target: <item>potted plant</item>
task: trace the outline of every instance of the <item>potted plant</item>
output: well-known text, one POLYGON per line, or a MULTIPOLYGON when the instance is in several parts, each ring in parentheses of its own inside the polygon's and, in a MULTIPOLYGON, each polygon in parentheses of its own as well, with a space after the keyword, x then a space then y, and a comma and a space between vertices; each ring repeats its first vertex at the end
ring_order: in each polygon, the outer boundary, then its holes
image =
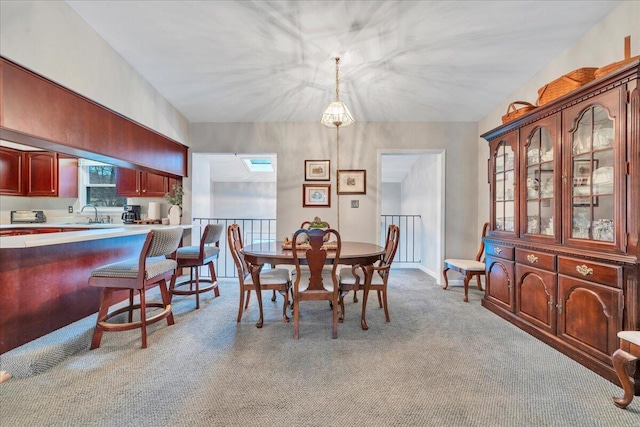
POLYGON ((175 183, 167 194, 166 192, 164 197, 167 202, 171 205, 169 209, 169 225, 179 225, 181 221, 182 211, 181 207, 183 198, 184 192, 182 185, 175 183))
MULTIPOLYGON (((324 221, 319 217, 317 216, 309 223, 308 228, 309 230, 314 229, 326 229, 330 228, 329 224, 325 221, 324 221)), ((326 242, 329 238, 329 235, 326 235, 323 240, 326 242)))

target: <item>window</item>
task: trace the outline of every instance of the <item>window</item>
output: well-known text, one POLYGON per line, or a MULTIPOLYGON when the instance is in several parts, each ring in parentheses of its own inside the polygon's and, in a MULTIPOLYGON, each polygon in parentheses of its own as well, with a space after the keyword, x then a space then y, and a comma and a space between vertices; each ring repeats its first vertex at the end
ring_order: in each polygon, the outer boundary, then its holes
POLYGON ((102 211, 112 209, 120 211, 127 201, 126 197, 116 196, 115 185, 115 166, 93 161, 82 159, 80 163, 80 204, 83 205, 91 204, 97 207, 102 211))

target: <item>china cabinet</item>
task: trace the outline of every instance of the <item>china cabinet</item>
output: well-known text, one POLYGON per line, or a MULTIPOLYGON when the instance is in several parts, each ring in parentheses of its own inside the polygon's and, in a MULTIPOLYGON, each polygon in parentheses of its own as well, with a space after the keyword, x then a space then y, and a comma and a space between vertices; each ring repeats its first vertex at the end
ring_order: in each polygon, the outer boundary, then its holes
MULTIPOLYGON (((637 287, 640 277, 640 86, 638 82, 639 62, 635 61, 517 119, 481 135, 489 142, 490 230, 485 240, 486 254, 486 287, 483 306, 613 382, 618 382, 610 356, 620 345, 617 334, 620 330, 640 330, 640 294, 637 287)), ((636 373, 635 393, 640 394, 640 368, 636 373)))

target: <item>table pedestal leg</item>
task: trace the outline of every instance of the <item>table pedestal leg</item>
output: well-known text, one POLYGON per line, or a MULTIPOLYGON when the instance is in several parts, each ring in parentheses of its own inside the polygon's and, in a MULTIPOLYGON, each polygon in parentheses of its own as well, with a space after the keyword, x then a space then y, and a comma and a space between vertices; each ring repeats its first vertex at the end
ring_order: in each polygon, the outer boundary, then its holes
POLYGON ((262 298, 260 280, 260 273, 263 265, 256 265, 250 264, 250 268, 252 279, 254 284, 259 307, 259 319, 255 326, 260 329, 263 325, 263 313, 262 298))
POLYGON ((373 267, 372 263, 367 265, 363 265, 362 268, 364 272, 363 296, 362 300, 361 321, 361 326, 363 330, 368 330, 368 326, 366 322, 366 307, 371 283, 373 274, 373 267))

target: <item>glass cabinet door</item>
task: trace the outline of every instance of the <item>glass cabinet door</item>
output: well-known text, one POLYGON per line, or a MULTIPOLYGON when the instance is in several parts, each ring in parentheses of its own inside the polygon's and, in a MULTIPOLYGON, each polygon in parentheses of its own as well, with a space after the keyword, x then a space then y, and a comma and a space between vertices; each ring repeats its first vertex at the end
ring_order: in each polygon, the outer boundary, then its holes
POLYGON ((536 127, 528 138, 525 154, 526 166, 526 203, 525 208, 527 221, 525 227, 525 234, 549 236, 554 236, 554 214, 555 210, 554 193, 554 156, 554 141, 547 127, 536 127))
POLYGON ((570 237, 577 239, 583 239, 607 242, 614 242, 615 231, 614 226, 615 208, 614 201, 614 121, 609 115, 606 109, 599 105, 595 105, 585 110, 579 118, 571 139, 571 174, 572 202, 571 223, 570 237))
POLYGON ((516 190, 515 185, 514 152, 510 144, 506 141, 502 141, 497 148, 495 156, 494 186, 495 190, 494 210, 495 220, 495 230, 500 231, 513 232, 515 221, 515 194, 516 190))

